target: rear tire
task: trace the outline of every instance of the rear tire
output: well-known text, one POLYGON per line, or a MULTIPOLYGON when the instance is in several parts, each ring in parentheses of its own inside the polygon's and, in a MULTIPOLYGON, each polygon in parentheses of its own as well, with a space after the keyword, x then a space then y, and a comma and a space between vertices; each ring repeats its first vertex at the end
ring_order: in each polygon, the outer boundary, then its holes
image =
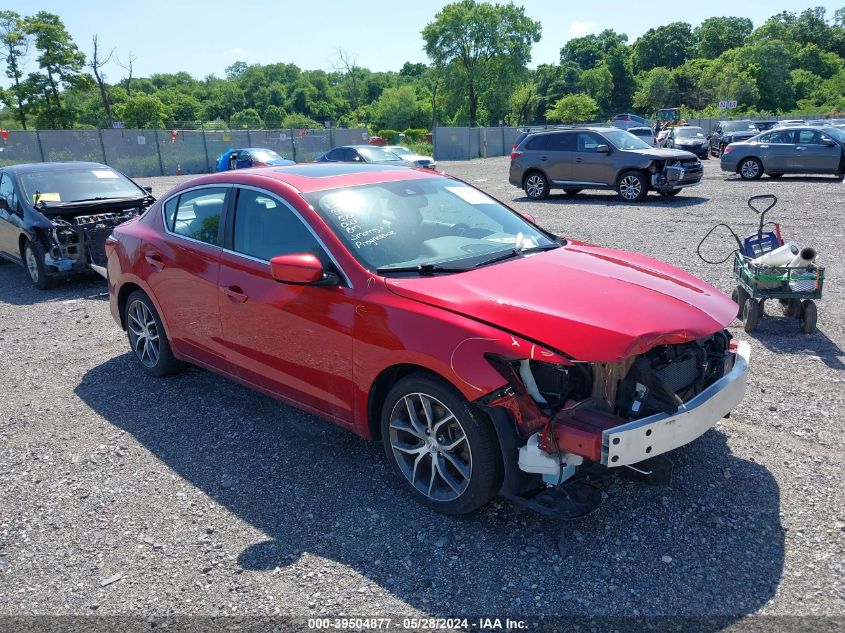
POLYGON ((527 196, 533 200, 539 200, 547 198, 549 194, 549 186, 546 177, 541 173, 537 171, 532 171, 527 174, 524 183, 524 190, 527 196))
POLYGON ((26 268, 32 283, 35 287, 41 290, 49 289, 53 285, 52 280, 48 275, 47 267, 45 263, 45 249, 37 239, 35 241, 27 240, 24 245, 22 254, 25 268, 26 268))
POLYGON ((164 326, 152 302, 143 291, 135 291, 127 298, 124 316, 127 335, 133 355, 147 373, 159 377, 175 374, 183 368, 183 363, 174 357, 164 326))
POLYGON ((646 178, 641 172, 633 171, 627 171, 620 175, 616 185, 616 190, 619 196, 626 202, 640 202, 645 198, 648 192, 648 184, 646 178))
POLYGON ((446 514, 465 514, 480 508, 497 495, 503 478, 503 463, 497 437, 491 421, 471 404, 453 387, 441 379, 422 373, 416 373, 402 379, 389 391, 381 411, 381 426, 383 445, 391 468, 406 490, 419 502, 438 512, 446 514))
POLYGON ((757 180, 763 175, 763 165, 757 158, 745 158, 738 165, 737 170, 741 178, 745 180, 757 180))

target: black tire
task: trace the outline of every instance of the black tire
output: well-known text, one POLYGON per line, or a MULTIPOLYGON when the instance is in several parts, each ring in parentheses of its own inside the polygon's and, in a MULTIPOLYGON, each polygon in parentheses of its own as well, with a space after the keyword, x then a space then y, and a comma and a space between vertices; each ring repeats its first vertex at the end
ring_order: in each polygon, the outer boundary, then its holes
POLYGON ((124 319, 128 339, 133 356, 147 373, 159 377, 163 377, 177 373, 184 367, 183 363, 174 357, 165 329, 153 303, 143 291, 135 291, 128 296, 125 306, 124 319))
POLYGON ((665 191, 660 191, 659 194, 664 197, 672 197, 677 195, 682 191, 679 189, 673 189, 675 190, 665 191))
POLYGON ((801 304, 801 314, 799 318, 799 325, 801 333, 810 334, 815 331, 817 322, 817 308, 815 303, 811 300, 804 300, 801 304))
POLYGON ((575 195, 581 192, 584 189, 578 188, 574 188, 568 187, 563 189, 564 192, 569 195, 575 195))
POLYGON ((469 513, 483 506, 496 496, 503 480, 502 455, 492 422, 469 402, 451 385, 439 378, 423 373, 416 373, 402 379, 391 388, 382 407, 381 418, 382 441, 391 469, 414 499, 440 513, 455 515, 469 513), (419 396, 426 396, 431 419, 440 420, 442 425, 428 424, 425 419, 425 406, 419 396), (411 408, 415 412, 417 427, 410 416, 411 408), (443 448, 450 443, 454 448, 448 451, 443 448), (418 477, 417 468, 422 469, 418 477))
POLYGON ((785 174, 781 173, 769 173, 767 174, 770 178, 774 178, 774 179, 782 177, 785 174))
POLYGON ((708 151, 707 150, 700 158, 703 160, 709 160, 710 156, 710 152, 708 151))
POLYGON ((743 180, 758 180, 763 174, 764 170, 761 161, 756 158, 750 157, 742 160, 737 167, 737 172, 743 180))
POLYGON ((739 286, 734 288, 731 296, 732 300, 738 305, 738 309, 737 318, 743 319, 743 314, 744 306, 749 297, 748 292, 743 288, 739 286))
POLYGON ((35 241, 27 240, 24 245, 22 254, 24 266, 27 271, 32 284, 38 289, 43 290, 49 289, 53 284, 53 280, 48 275, 47 267, 45 263, 45 249, 37 239, 35 241))
POLYGON ((541 200, 547 198, 549 194, 549 188, 548 181, 544 175, 538 171, 531 171, 526 176, 524 182, 524 191, 529 198, 535 200, 541 200))
POLYGON ((758 301, 750 298, 745 301, 743 309, 743 318, 744 330, 749 333, 756 329, 762 312, 761 307, 758 301))
POLYGON ((628 171, 622 173, 619 177, 616 184, 616 189, 617 193, 624 201, 633 203, 642 201, 646 196, 648 192, 648 183, 645 177, 641 172, 635 171, 628 171))

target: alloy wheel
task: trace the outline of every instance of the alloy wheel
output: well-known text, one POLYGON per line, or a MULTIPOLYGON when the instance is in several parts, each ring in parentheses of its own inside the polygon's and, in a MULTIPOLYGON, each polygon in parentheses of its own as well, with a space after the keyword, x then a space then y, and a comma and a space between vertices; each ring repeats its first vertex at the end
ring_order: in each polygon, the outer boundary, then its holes
POLYGON ((525 188, 529 197, 536 198, 542 196, 545 186, 543 179, 540 175, 536 174, 527 177, 525 188))
POLYGON ((756 177, 759 173, 760 168, 757 162, 753 160, 746 160, 741 167, 741 173, 742 177, 748 179, 752 179, 756 177))
POLYGON ((38 263, 32 248, 27 245, 25 249, 26 265, 30 276, 33 282, 37 284, 39 280, 39 272, 38 263))
POLYGON ((401 472, 419 493, 434 501, 451 501, 458 498, 467 490, 472 474, 472 457, 469 442, 463 428, 454 413, 439 400, 425 393, 409 393, 396 402, 390 414, 389 431, 390 446, 401 472))
POLYGON ((160 342, 158 326, 148 306, 140 300, 134 300, 127 311, 127 327, 129 332, 131 347, 142 364, 149 368, 154 367, 158 362, 160 355, 160 342))
POLYGON ((640 180, 636 176, 630 175, 622 178, 619 188, 621 196, 626 200, 635 200, 640 196, 642 188, 640 180))

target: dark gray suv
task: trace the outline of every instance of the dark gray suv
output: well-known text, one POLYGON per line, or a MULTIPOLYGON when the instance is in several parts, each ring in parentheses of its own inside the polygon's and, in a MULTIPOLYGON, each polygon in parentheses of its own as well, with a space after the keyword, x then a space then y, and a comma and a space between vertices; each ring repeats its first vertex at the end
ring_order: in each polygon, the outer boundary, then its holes
POLYGON ((701 163, 694 154, 683 150, 654 148, 626 131, 609 127, 552 128, 527 134, 511 153, 509 183, 523 189, 529 198, 540 199, 547 197, 551 189, 558 188, 573 196, 584 189, 614 189, 624 201, 634 202, 642 200, 651 189, 664 196, 676 195, 682 188, 700 183, 703 171, 701 163))

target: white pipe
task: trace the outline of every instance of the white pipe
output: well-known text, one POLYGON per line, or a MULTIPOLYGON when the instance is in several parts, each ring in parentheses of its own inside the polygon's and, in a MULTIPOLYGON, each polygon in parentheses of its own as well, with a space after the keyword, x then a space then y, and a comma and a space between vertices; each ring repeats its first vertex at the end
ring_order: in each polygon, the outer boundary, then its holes
POLYGON ((785 266, 797 256, 801 250, 797 243, 789 242, 778 248, 768 252, 752 260, 752 264, 758 265, 777 266, 785 266))
POLYGON ((529 394, 538 404, 547 404, 547 401, 540 393, 530 368, 530 360, 521 360, 520 363, 519 374, 529 394))
POLYGON ((791 267, 796 267, 805 268, 812 264, 816 258, 817 255, 816 250, 810 247, 806 247, 801 250, 791 261, 788 266, 791 267))

